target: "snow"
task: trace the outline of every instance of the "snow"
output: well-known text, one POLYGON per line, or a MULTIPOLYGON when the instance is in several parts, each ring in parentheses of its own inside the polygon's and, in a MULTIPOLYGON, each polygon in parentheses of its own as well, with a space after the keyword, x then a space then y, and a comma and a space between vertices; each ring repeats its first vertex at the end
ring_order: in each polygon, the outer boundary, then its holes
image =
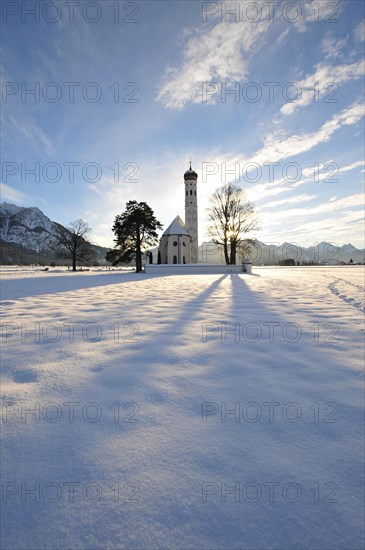
POLYGON ((2 268, 2 549, 216 549, 363 548, 364 509, 362 407, 364 272, 363 266, 300 268, 253 268, 253 274, 209 274, 156 276, 119 271, 100 270, 74 273, 14 268, 2 268))
POLYGON ((24 207, 20 207, 10 203, 5 202, 1 202, 3 203, 0 203, 0 213, 4 215, 7 215, 12 216, 17 214, 24 207))

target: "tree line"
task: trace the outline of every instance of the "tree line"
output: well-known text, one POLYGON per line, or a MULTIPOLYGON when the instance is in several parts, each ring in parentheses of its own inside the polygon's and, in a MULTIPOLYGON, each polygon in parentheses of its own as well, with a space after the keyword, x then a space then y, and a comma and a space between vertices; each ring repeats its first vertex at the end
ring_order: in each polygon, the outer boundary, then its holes
MULTIPOLYGON (((229 183, 221 187, 217 188, 210 198, 207 211, 209 223, 207 233, 213 242, 222 248, 226 265, 236 265, 239 252, 242 257, 247 257, 254 241, 247 237, 249 233, 260 228, 253 203, 247 199, 244 189, 229 183)), ((158 235, 157 231, 162 229, 162 225, 156 218, 152 209, 146 202, 127 201, 125 210, 115 217, 112 229, 115 236, 114 241, 114 246, 105 256, 106 260, 115 266, 121 263, 130 263, 134 260, 137 273, 142 271, 142 256, 144 251, 158 243, 158 235)), ((76 271, 77 262, 92 262, 95 258, 95 254, 90 243, 86 238, 92 229, 82 220, 76 220, 67 228, 58 227, 59 256, 70 259, 72 263, 72 270, 76 271)))

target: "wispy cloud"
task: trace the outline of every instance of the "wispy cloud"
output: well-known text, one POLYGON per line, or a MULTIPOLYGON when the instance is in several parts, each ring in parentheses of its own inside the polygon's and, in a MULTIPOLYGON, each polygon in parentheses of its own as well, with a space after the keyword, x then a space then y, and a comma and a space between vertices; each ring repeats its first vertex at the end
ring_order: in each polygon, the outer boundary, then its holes
MULTIPOLYGON (((292 183, 288 188, 289 183, 288 179, 282 177, 270 182, 259 184, 252 187, 248 190, 251 200, 257 201, 265 199, 271 196, 281 194, 290 191, 294 191, 295 188, 302 185, 322 182, 326 180, 335 179, 341 174, 348 172, 365 165, 365 160, 357 161, 343 167, 339 167, 332 159, 323 163, 319 163, 314 172, 314 166, 302 169, 302 176, 300 180, 292 183)), ((265 207, 277 205, 281 203, 297 202, 297 199, 293 197, 293 199, 283 199, 283 201, 276 201, 271 203, 265 204, 265 207)), ((330 201, 336 200, 336 197, 332 197, 330 201)), ((305 196, 301 195, 297 198, 305 196)))
POLYGON ((295 5, 300 5, 300 11, 302 15, 298 20, 295 25, 300 32, 304 32, 312 22, 318 23, 318 21, 324 21, 327 23, 335 23, 339 20, 339 16, 344 9, 344 3, 338 2, 329 2, 322 0, 319 1, 315 0, 305 0, 295 5))
POLYGON ((308 218, 308 215, 312 217, 316 215, 334 211, 351 207, 363 207, 363 201, 364 199, 363 194, 356 194, 351 196, 329 202, 326 202, 314 207, 296 208, 286 210, 282 210, 278 212, 272 212, 268 211, 262 212, 262 216, 268 217, 271 221, 277 220, 278 221, 294 217, 296 219, 303 217, 308 218))
POLYGON ((337 58, 341 56, 343 48, 348 44, 348 36, 344 37, 336 37, 329 34, 326 35, 321 44, 323 53, 324 53, 326 58, 337 58))
MULTIPOLYGON (((276 173, 283 169, 282 163, 291 158, 314 149, 318 145, 330 140, 336 131, 347 125, 353 125, 360 121, 364 115, 363 106, 357 102, 336 114, 316 131, 299 135, 284 137, 280 131, 268 135, 265 139, 263 147, 249 157, 243 157, 236 153, 212 151, 204 156, 207 162, 214 161, 219 167, 226 166, 226 174, 242 174, 244 168, 250 165, 257 166, 262 170, 267 165, 271 166, 275 163, 280 163, 276 173)), ((251 200, 257 200, 282 193, 309 182, 313 183, 314 179, 313 167, 302 168, 302 177, 296 182, 292 182, 286 177, 278 177, 258 183, 249 187, 248 192, 251 200)), ((317 166, 315 182, 323 181, 331 175, 331 162, 335 170, 334 177, 341 173, 355 169, 364 165, 364 161, 356 161, 344 167, 339 167, 331 159, 317 166)), ((206 178, 210 188, 225 183, 222 179, 222 169, 215 174, 206 178)), ((229 180, 234 181, 234 175, 229 180)), ((242 183, 245 183, 244 177, 242 183)))
MULTIPOLYGON (((271 26, 276 24, 280 18, 279 14, 282 10, 276 5, 276 17, 272 17, 265 2, 255 2, 257 6, 264 15, 253 25, 248 19, 244 18, 237 23, 229 19, 217 22, 207 30, 201 27, 193 29, 185 29, 183 35, 187 40, 187 44, 184 50, 182 63, 178 66, 167 68, 156 99, 169 109, 183 109, 188 102, 201 103, 203 99, 203 83, 228 81, 229 82, 242 81, 248 73, 249 66, 253 53, 257 52, 264 43, 264 38, 271 26)), ((295 5, 297 20, 291 19, 292 27, 303 34, 312 23, 325 20, 333 22, 342 10, 341 4, 336 4, 336 13, 332 13, 328 3, 311 0, 295 5)), ((329 52, 342 47, 345 43, 343 39, 337 40, 334 44, 328 39, 324 46, 329 52)), ((245 2, 225 2, 226 9, 234 13, 238 6, 244 8, 245 2)), ((279 44, 287 37, 289 31, 288 26, 277 38, 279 44)), ((215 98, 210 98, 210 102, 214 104, 215 98)))
POLYGON ((341 214, 341 217, 322 217, 318 220, 313 220, 295 224, 295 232, 299 239, 306 238, 313 242, 316 240, 325 240, 335 242, 351 241, 355 245, 361 248, 364 246, 363 235, 364 224, 363 217, 359 216, 359 211, 350 211, 341 214))
POLYGON ((204 32, 201 28, 195 30, 189 39, 183 55, 184 59, 180 67, 168 68, 165 73, 164 82, 159 91, 157 98, 168 109, 183 109, 187 102, 201 103, 203 84, 213 81, 240 81, 246 76, 251 53, 258 45, 260 41, 267 31, 271 24, 269 20, 263 20, 253 25, 246 21, 242 21, 239 25, 233 22, 221 22, 216 24, 209 30, 204 32))
POLYGON ((25 117, 20 120, 16 118, 9 114, 9 120, 10 124, 23 134, 27 138, 28 142, 33 143, 34 147, 38 147, 41 143, 47 155, 53 154, 55 150, 50 140, 44 131, 33 121, 25 117))
POLYGON ((265 203, 265 208, 273 208, 279 206, 281 206, 287 204, 295 204, 312 200, 318 197, 318 195, 309 195, 301 194, 303 195, 298 195, 277 201, 273 201, 268 203, 265 203))
POLYGON ((355 27, 354 32, 354 36, 356 41, 361 42, 365 41, 365 19, 364 19, 355 27))
POLYGON ((364 223, 362 202, 363 198, 362 193, 339 199, 333 198, 314 207, 298 208, 274 212, 267 210, 259 210, 260 218, 262 219, 263 229, 260 239, 264 240, 269 238, 271 242, 282 242, 282 235, 286 234, 286 240, 290 242, 297 242, 307 245, 324 240, 334 243, 350 242, 360 248, 364 248, 364 223))
POLYGON ((320 219, 314 220, 310 218, 302 223, 295 221, 289 222, 284 224, 278 220, 276 222, 270 221, 267 226, 263 240, 266 242, 275 242, 279 243, 283 242, 283 227, 285 232, 287 242, 297 242, 304 246, 312 245, 322 241, 326 241, 338 246, 349 242, 361 249, 364 245, 363 235, 364 229, 363 218, 359 218, 359 211, 350 211, 341 213, 341 217, 334 216, 330 217, 320 217, 320 219))
POLYGON ((0 182, 0 190, 1 200, 15 204, 20 206, 24 206, 33 205, 34 198, 29 195, 10 186, 3 182, 0 182))
POLYGON ((363 166, 365 165, 365 161, 363 160, 359 160, 361 161, 356 161, 348 165, 339 168, 339 173, 342 173, 350 171, 363 166))
POLYGON ((363 77, 365 73, 365 62, 363 60, 350 64, 345 64, 333 66, 325 65, 317 65, 315 72, 296 83, 296 90, 300 95, 295 102, 288 102, 280 109, 282 114, 287 115, 291 115, 300 108, 307 106, 314 102, 324 101, 330 103, 338 103, 339 85, 352 80, 357 80, 363 77))
POLYGON ((328 141, 337 130, 344 126, 356 124, 364 117, 364 112, 363 105, 358 102, 336 114, 328 121, 323 124, 317 131, 309 133, 304 133, 300 135, 295 135, 282 139, 276 135, 269 135, 265 140, 264 147, 249 159, 251 162, 255 162, 262 165, 266 162, 275 162, 309 151, 321 143, 328 141))

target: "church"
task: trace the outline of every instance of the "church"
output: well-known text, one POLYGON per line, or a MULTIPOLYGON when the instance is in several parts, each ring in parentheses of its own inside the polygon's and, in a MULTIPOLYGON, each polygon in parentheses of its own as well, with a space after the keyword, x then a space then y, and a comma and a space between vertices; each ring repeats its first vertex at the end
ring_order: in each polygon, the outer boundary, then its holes
POLYGON ((165 264, 198 264, 198 219, 197 196, 197 184, 198 174, 192 169, 190 161, 190 168, 184 173, 185 195, 185 223, 178 215, 172 222, 162 235, 159 246, 158 255, 158 263, 165 264))

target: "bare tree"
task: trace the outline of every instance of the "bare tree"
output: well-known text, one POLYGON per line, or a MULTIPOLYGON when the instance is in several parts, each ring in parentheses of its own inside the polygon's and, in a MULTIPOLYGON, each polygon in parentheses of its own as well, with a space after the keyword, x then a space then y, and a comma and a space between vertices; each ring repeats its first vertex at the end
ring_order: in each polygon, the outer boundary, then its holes
POLYGON ((81 218, 70 223, 67 229, 59 225, 57 234, 59 247, 58 254, 59 257, 72 260, 72 270, 76 271, 77 262, 90 262, 94 260, 96 256, 95 252, 92 247, 91 243, 87 241, 85 237, 90 233, 91 229, 86 222, 85 223, 81 218))
POLYGON ((248 238, 241 241, 237 247, 237 252, 236 250, 237 258, 236 258, 240 264, 249 258, 251 254, 253 249, 257 248, 257 243, 256 239, 252 238, 248 238))
POLYGON ((230 183, 216 189, 210 200, 210 204, 208 210, 208 217, 210 224, 208 227, 208 234, 213 242, 223 247, 225 261, 227 265, 235 265, 237 258, 237 252, 240 247, 247 250, 246 241, 248 240, 246 234, 252 231, 258 229, 258 221, 255 212, 254 204, 247 199, 244 190, 230 183))

